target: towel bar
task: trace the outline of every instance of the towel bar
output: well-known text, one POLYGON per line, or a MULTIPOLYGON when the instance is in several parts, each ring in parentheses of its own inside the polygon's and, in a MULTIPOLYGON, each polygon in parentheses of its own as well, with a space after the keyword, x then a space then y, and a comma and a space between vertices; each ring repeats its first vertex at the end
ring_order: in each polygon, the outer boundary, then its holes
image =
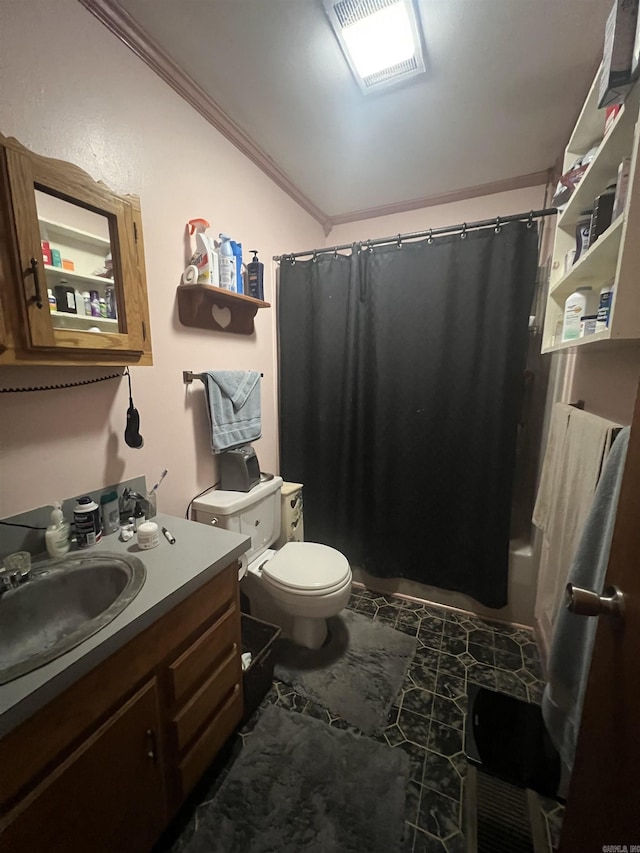
MULTIPOLYGON (((191 371, 183 371, 183 384, 191 384, 195 378, 204 382, 205 373, 195 373, 191 371)), ((264 377, 264 373, 260 373, 260 377, 264 377)))

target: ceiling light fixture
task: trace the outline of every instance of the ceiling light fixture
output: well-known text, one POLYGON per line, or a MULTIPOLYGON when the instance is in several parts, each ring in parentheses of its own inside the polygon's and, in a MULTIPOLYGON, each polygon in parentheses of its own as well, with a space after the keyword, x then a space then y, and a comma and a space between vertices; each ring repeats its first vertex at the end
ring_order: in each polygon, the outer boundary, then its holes
POLYGON ((330 0, 322 1, 344 54, 361 89, 366 93, 397 85, 426 71, 418 22, 413 0, 330 0))

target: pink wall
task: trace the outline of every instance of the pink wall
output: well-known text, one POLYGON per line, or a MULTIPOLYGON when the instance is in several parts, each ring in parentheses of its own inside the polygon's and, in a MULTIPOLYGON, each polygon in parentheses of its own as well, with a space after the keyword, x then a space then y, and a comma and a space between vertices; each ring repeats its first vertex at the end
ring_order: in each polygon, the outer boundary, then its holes
MULTIPOLYGON (((0 7, 0 47, 2 82, 0 89, 0 132, 15 137, 38 153, 74 162, 119 193, 135 193, 141 196, 155 366, 131 370, 135 401, 140 413, 145 445, 139 452, 126 447, 122 436, 127 405, 126 379, 62 391, 3 395, 0 425, 0 517, 142 473, 153 481, 164 466, 170 470, 159 498, 160 510, 182 515, 190 497, 216 480, 208 439, 202 388, 198 382, 188 389, 182 384, 182 369, 254 369, 262 371, 263 437, 256 445, 263 470, 274 471, 276 466, 275 311, 261 310, 256 317, 256 336, 248 337, 184 328, 178 321, 174 296, 185 261, 184 230, 188 218, 206 217, 215 229, 241 240, 246 250, 257 247, 265 267, 265 299, 272 301, 275 271, 271 255, 322 244, 324 237, 319 226, 74 0, 2 0, 0 7)), ((101 372, 89 368, 0 368, 0 383, 5 387, 67 381, 101 372)))

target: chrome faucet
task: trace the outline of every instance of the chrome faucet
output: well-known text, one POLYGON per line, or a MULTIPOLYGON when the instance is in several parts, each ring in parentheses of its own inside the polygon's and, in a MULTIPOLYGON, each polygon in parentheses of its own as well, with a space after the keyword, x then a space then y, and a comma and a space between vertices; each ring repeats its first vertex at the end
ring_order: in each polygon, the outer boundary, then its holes
POLYGON ((134 514, 135 504, 140 504, 146 516, 148 517, 150 505, 148 498, 140 494, 127 486, 123 491, 120 500, 120 514, 130 516, 134 514))
POLYGON ((0 570, 0 598, 7 592, 20 586, 28 582, 31 578, 31 569, 26 569, 21 571, 16 571, 10 572, 6 570, 0 570))

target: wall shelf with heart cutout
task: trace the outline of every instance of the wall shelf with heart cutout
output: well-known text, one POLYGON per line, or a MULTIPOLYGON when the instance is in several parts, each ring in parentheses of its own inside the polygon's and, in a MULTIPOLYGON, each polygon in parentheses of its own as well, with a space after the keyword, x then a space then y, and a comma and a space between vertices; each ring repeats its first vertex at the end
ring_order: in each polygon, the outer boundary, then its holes
POLYGON ((186 326, 218 331, 249 335, 254 333, 254 318, 258 309, 271 307, 269 303, 249 296, 238 294, 213 286, 202 284, 190 284, 177 287, 178 311, 181 323, 186 326))

